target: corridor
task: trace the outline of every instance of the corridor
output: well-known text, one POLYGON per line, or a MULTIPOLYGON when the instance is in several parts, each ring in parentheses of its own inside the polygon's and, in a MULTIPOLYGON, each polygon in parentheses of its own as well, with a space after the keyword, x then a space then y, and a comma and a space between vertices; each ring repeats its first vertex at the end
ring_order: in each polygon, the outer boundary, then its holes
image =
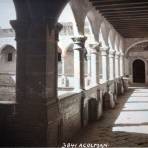
POLYGON ((98 121, 95 123, 89 125, 82 130, 79 134, 74 136, 73 140, 70 142, 75 143, 85 143, 106 144, 109 146, 116 146, 114 147, 121 146, 132 147, 132 146, 136 147, 141 147, 148 146, 148 115, 147 117, 148 111, 148 91, 147 87, 143 86, 132 86, 126 94, 118 99, 118 101, 117 105, 114 109, 105 111, 102 118, 98 121))
POLYGON ((148 0, 57 0, 53 1, 49 0, 39 0, 35 1, 31 0, 0 0, 0 93, 0 146, 31 147, 56 147, 70 139, 72 143, 95 143, 106 144, 110 146, 148 146, 148 118, 147 114, 148 110, 148 44, 148 0), (133 86, 128 89, 129 84, 142 83, 147 86, 133 86))

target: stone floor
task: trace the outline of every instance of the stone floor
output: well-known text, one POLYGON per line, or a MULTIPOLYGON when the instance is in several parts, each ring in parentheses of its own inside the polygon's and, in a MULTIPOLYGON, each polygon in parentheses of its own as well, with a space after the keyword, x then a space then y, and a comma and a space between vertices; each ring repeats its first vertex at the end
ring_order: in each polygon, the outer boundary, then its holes
POLYGON ((103 144, 107 144, 108 146, 115 147, 148 147, 148 88, 143 86, 136 87, 134 86, 135 87, 130 87, 129 91, 123 96, 118 99, 118 103, 115 109, 105 111, 102 118, 98 121, 94 123, 89 125, 86 127, 76 135, 74 137, 72 141, 70 142, 75 143, 88 143, 103 144))

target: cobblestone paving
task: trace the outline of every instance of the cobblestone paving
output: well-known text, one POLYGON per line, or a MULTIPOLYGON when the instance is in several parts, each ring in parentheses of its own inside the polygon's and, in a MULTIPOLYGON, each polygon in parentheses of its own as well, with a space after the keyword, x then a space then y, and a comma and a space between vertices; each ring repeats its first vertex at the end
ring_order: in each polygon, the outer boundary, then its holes
POLYGON ((123 96, 118 99, 118 103, 115 109, 105 111, 103 114, 102 118, 98 121, 94 123, 89 125, 83 129, 76 135, 73 138, 72 143, 90 143, 103 144, 107 144, 112 147, 148 147, 148 89, 144 87, 131 87, 127 93, 123 96))

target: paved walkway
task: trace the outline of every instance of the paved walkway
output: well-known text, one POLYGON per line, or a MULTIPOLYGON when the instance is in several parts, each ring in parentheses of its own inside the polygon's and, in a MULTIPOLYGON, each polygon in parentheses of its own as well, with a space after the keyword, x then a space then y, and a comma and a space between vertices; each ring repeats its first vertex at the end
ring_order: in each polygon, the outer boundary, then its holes
POLYGON ((118 99, 118 103, 115 109, 105 111, 102 118, 99 121, 89 125, 81 131, 73 138, 72 143, 91 143, 108 144, 109 146, 118 147, 142 147, 147 146, 148 148, 148 88, 140 86, 141 87, 131 87, 126 95, 123 96, 118 99))

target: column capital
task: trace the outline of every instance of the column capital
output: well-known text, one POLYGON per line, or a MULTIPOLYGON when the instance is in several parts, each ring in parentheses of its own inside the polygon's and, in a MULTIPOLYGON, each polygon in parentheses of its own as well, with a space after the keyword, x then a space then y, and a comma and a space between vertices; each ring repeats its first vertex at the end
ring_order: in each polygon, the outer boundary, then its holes
POLYGON ((85 36, 78 36, 70 38, 72 39, 75 45, 74 49, 78 49, 76 50, 80 49, 79 50, 85 47, 85 42, 87 39, 87 37, 85 36))
POLYGON ((97 54, 98 50, 99 52, 100 43, 96 42, 92 43, 89 43, 89 48, 91 53, 93 54, 97 54))
POLYGON ((121 50, 120 55, 120 56, 124 56, 124 54, 121 50))
POLYGON ((120 52, 119 51, 115 51, 115 56, 119 57, 120 56, 120 52))
POLYGON ((50 35, 54 29, 55 36, 58 41, 58 36, 59 32, 62 28, 62 25, 58 23, 56 23, 56 19, 52 18, 53 19, 41 20, 11 20, 10 23, 14 30, 15 30, 16 34, 16 40, 18 41, 22 40, 20 41, 33 40, 41 40, 47 37, 44 35, 47 34, 47 30, 50 35), (47 29, 48 26, 48 31, 47 29))
POLYGON ((100 54, 105 56, 106 55, 107 56, 108 55, 109 47, 108 46, 104 46, 102 47, 101 45, 99 52, 100 50, 100 54))
POLYGON ((110 51, 109 49, 109 54, 111 55, 115 55, 115 53, 116 51, 111 49, 110 51))
POLYGON ((109 50, 109 57, 111 58, 115 57, 115 50, 109 50))
MULTIPOLYGON (((55 27, 55 37, 56 41, 59 41, 59 32, 62 30, 63 26, 62 24, 58 23, 57 23, 55 27)), ((49 23, 48 26, 49 28, 49 23)))
POLYGON ((100 51, 107 51, 111 48, 108 46, 104 46, 100 45, 100 51))
POLYGON ((23 41, 27 39, 28 37, 28 28, 30 28, 30 24, 31 25, 29 21, 25 20, 20 20, 22 21, 16 20, 11 20, 10 23, 14 30, 15 30, 16 36, 16 40, 18 41, 19 40, 23 41))

